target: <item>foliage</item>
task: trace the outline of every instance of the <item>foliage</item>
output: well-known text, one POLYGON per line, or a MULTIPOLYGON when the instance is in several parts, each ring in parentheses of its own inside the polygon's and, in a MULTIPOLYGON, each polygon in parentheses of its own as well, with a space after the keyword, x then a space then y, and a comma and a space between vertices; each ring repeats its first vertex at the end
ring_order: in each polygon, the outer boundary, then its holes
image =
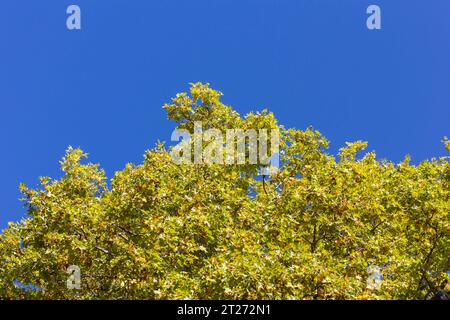
POLYGON ((163 143, 146 152, 141 165, 128 164, 123 171, 117 172, 108 188, 105 175, 98 165, 81 163, 86 154, 70 147, 60 164, 64 174, 61 179, 41 178, 41 185, 34 189, 21 185, 29 216, 18 223, 11 222, 0 236, 0 297, 12 299, 352 299, 422 299, 443 290, 448 280, 449 260, 450 166, 448 158, 433 159, 413 166, 408 157, 399 164, 377 160, 374 151, 358 157, 357 153, 367 148, 365 142, 348 143, 336 157, 326 153, 328 141, 312 127, 305 130, 287 129, 278 124, 272 112, 252 113, 244 117, 220 101, 221 93, 197 82, 191 86, 190 93, 180 93, 165 107, 170 119, 177 121, 177 128, 192 130, 194 121, 202 121, 204 128, 278 128, 281 133, 281 167, 277 173, 263 180, 257 177, 258 165, 175 165, 163 143), (81 290, 69 290, 66 286, 68 265, 81 267, 81 290), (371 266, 379 266, 383 279, 378 287, 367 286, 371 266))

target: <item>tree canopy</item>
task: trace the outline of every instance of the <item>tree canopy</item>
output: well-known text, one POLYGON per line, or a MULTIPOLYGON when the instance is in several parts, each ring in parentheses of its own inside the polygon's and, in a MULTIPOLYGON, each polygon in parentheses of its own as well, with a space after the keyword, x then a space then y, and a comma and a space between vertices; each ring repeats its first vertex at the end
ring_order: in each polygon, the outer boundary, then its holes
MULTIPOLYGON (((116 172, 110 183, 99 165, 85 162, 86 154, 80 149, 69 148, 61 162, 62 178, 41 177, 37 188, 20 185, 28 215, 19 222, 13 222, 0 234, 0 298, 12 299, 423 299, 444 291, 449 279, 450 261, 450 163, 448 157, 423 161, 417 165, 411 164, 408 156, 399 164, 377 159, 374 151, 361 154, 368 144, 361 141, 349 143, 336 155, 327 153, 329 141, 313 128, 298 130, 280 125, 273 114, 266 110, 242 116, 221 101, 222 94, 205 84, 191 84, 190 92, 178 94, 165 108, 169 118, 177 123, 177 128, 192 130, 194 121, 201 121, 204 128, 230 129, 235 128, 272 128, 280 131, 280 167, 276 173, 262 178, 258 176, 258 165, 249 163, 237 165, 205 164, 180 165, 171 160, 170 148, 161 143, 147 152, 141 165, 128 164, 122 171, 116 172), (81 271, 81 289, 67 289, 67 267, 77 265, 81 271)), ((444 139, 445 146, 450 149, 448 140, 444 139)))

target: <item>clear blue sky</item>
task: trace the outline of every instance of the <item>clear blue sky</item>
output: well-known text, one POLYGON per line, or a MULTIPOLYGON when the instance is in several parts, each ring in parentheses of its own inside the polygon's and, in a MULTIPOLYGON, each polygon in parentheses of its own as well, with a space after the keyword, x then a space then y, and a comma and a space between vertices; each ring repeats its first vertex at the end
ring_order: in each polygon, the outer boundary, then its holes
POLYGON ((224 102, 233 106, 242 114, 267 107, 287 126, 302 128, 313 125, 332 141, 330 152, 334 152, 347 141, 362 139, 369 141, 369 149, 375 149, 380 157, 399 161, 408 153, 416 163, 427 158, 446 155, 441 139, 450 132, 450 0, 444 0, 205 0, 178 1, 122 0, 2 0, 0 4, 0 177, 0 229, 6 226, 7 221, 20 219, 26 213, 19 200, 18 183, 24 182, 31 186, 37 185, 39 176, 60 177, 58 162, 68 146, 80 147, 90 154, 90 161, 101 163, 110 178, 128 162, 140 163, 145 150, 153 147, 157 139, 169 141, 174 124, 168 121, 161 106, 178 92, 186 90, 189 82, 207 82, 225 93, 224 102), (369 31, 366 27, 366 7, 375 3, 382 8, 382 31, 369 31), (66 27, 66 8, 71 4, 80 5, 82 12, 82 31, 69 31, 66 27))

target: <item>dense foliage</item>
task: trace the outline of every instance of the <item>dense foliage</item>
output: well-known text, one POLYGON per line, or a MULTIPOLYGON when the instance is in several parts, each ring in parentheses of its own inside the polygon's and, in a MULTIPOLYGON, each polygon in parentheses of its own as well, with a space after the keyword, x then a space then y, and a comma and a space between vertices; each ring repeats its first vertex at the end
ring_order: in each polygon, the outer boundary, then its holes
POLYGON ((194 121, 202 121, 204 128, 278 128, 281 133, 281 165, 277 173, 263 179, 257 176, 258 165, 178 165, 173 162, 168 149, 161 144, 146 153, 141 165, 128 164, 123 171, 117 172, 108 186, 104 172, 96 165, 81 162, 87 156, 81 150, 69 148, 60 165, 64 173, 61 179, 42 177, 40 186, 34 189, 21 185, 29 216, 18 223, 10 223, 0 236, 0 298, 69 299, 356 299, 421 299, 444 291, 449 277, 450 162, 448 158, 433 159, 413 166, 408 158, 399 164, 377 160, 374 152, 356 155, 367 147, 365 142, 348 143, 336 157, 325 152, 329 142, 318 132, 309 127, 305 130, 287 129, 278 124, 271 112, 251 113, 243 117, 221 102, 221 93, 201 84, 193 84, 189 93, 180 93, 165 107, 170 118, 178 123, 178 128, 192 129, 194 121), (66 288, 67 267, 75 264, 81 268, 81 290, 66 288), (370 283, 373 268, 379 268, 383 279, 370 283))

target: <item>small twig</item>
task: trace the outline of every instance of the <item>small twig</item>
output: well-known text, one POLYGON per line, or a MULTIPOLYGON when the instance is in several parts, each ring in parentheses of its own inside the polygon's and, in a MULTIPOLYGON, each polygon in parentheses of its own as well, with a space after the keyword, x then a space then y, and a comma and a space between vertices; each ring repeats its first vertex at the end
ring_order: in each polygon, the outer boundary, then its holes
POLYGON ((266 191, 265 178, 267 176, 263 175, 263 189, 266 195, 268 196, 267 189, 266 191))
POLYGON ((95 246, 95 248, 107 254, 109 254, 109 251, 101 247, 97 246, 95 246))

